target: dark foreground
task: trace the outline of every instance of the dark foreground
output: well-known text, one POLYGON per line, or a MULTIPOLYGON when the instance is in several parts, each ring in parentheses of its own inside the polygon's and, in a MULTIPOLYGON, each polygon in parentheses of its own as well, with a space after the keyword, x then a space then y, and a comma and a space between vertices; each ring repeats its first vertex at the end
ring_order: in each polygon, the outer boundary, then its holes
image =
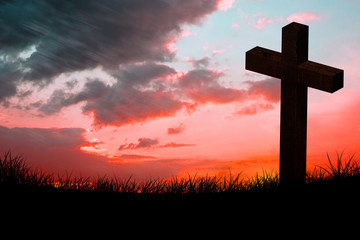
POLYGON ((227 178, 207 177, 189 177, 184 179, 176 178, 168 180, 156 179, 143 182, 137 182, 132 179, 119 180, 115 178, 102 178, 94 179, 74 178, 70 176, 58 177, 36 171, 27 166, 23 158, 18 156, 12 157, 10 153, 6 153, 2 159, 0 156, 0 200, 8 203, 2 205, 4 209, 9 206, 17 208, 30 204, 31 208, 47 206, 58 209, 62 207, 79 208, 87 206, 91 209, 95 207, 110 208, 119 208, 124 210, 137 209, 141 206, 146 206, 152 209, 176 209, 182 206, 192 206, 189 209, 211 207, 208 209, 230 209, 238 208, 244 211, 285 209, 291 212, 306 208, 316 211, 328 211, 341 205, 341 212, 345 209, 350 212, 357 208, 360 201, 360 164, 351 156, 347 161, 339 154, 336 164, 329 160, 329 166, 319 167, 316 171, 309 173, 305 184, 301 185, 283 187, 279 183, 278 174, 268 173, 246 180, 240 178, 240 174, 231 176, 227 178))
POLYGON ((339 198, 350 200, 360 199, 360 176, 354 176, 336 180, 325 180, 313 183, 307 183, 302 185, 290 186, 286 187, 277 186, 265 189, 249 189, 236 191, 218 192, 186 193, 131 193, 104 191, 60 189, 51 187, 32 186, 17 184, 8 184, 4 183, 0 184, 0 193, 2 198, 21 197, 64 197, 75 198, 79 197, 96 198, 104 198, 113 199, 119 201, 241 201, 246 201, 260 198, 265 200, 286 198, 305 198, 312 199, 316 198, 330 201, 339 198))
POLYGON ((244 229, 244 225, 238 225, 245 222, 249 225, 264 226, 273 229, 281 222, 295 227, 294 222, 301 222, 305 227, 311 222, 315 227, 320 223, 342 223, 346 220, 357 219, 359 214, 360 192, 360 181, 358 177, 351 179, 344 179, 339 182, 330 182, 315 183, 284 189, 280 187, 265 190, 213 193, 185 193, 181 194, 163 193, 131 193, 109 192, 81 191, 18 186, 12 189, 2 185, 0 195, 2 207, 3 213, 12 215, 3 217, 7 219, 16 218, 14 219, 39 216, 50 221, 54 218, 70 220, 76 225, 80 222, 97 225, 99 221, 124 221, 131 225, 143 224, 147 226, 173 226, 179 224, 186 229, 198 228, 202 223, 215 229, 219 229, 218 224, 222 225, 221 229, 225 229, 229 224, 234 228, 244 229))

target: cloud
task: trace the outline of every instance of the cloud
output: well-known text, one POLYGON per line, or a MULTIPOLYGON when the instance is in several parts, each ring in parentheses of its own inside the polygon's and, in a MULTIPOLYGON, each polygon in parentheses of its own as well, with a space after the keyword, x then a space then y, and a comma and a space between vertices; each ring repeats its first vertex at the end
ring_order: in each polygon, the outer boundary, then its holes
POLYGON ((159 146, 159 148, 174 148, 183 147, 196 146, 195 144, 191 144, 177 143, 171 142, 169 143, 168 143, 164 145, 159 146))
POLYGON ((185 29, 181 31, 181 37, 183 38, 191 36, 196 36, 198 35, 197 32, 192 31, 185 29))
POLYGON ((236 0, 218 0, 217 7, 219 10, 226 11, 231 8, 232 8, 235 1, 236 0))
POLYGON ((48 115, 57 113, 64 108, 82 102, 86 102, 82 109, 84 114, 92 114, 94 118, 94 125, 98 126, 111 125, 122 125, 136 122, 140 122, 157 117, 170 116, 182 108, 185 104, 177 99, 172 91, 168 89, 166 78, 170 75, 176 74, 175 70, 165 65, 152 63, 147 63, 139 65, 130 65, 126 66, 114 76, 117 80, 115 84, 109 85, 97 79, 88 80, 81 91, 77 93, 68 93, 63 90, 58 90, 54 91, 49 99, 39 107, 40 111, 48 115))
POLYGON ((149 160, 157 159, 156 157, 143 155, 128 154, 124 154, 120 156, 121 159, 128 160, 140 160, 151 159, 149 160))
POLYGON ((132 143, 128 144, 124 144, 119 147, 119 150, 130 150, 142 148, 149 148, 158 145, 159 141, 157 139, 143 138, 139 138, 137 144, 132 143))
POLYGON ((261 17, 263 18, 259 18, 256 23, 255 27, 258 29, 262 29, 269 24, 274 23, 272 22, 276 22, 283 21, 283 18, 281 17, 271 18, 261 17))
MULTIPOLYGON (((257 13, 255 14, 248 14, 243 17, 246 21, 249 24, 260 30, 264 28, 270 24, 277 22, 284 22, 285 18, 281 16, 277 17, 264 17, 262 13, 257 13)), ((293 22, 306 23, 314 20, 318 20, 320 18, 319 17, 312 13, 301 12, 299 13, 295 13, 286 18, 287 22, 293 22)), ((231 25, 234 29, 240 27, 236 24, 231 25)))
POLYGON ((87 142, 83 139, 82 135, 85 131, 80 128, 51 128, 47 129, 39 128, 14 128, 10 129, 5 127, 0 126, 0 132, 9 139, 9 142, 13 142, 17 141, 22 143, 26 143, 29 145, 35 144, 40 144, 46 148, 74 148, 79 147, 87 142))
POLYGON ((144 61, 170 61, 175 55, 165 46, 173 39, 180 35, 184 24, 194 24, 198 23, 209 14, 217 10, 217 0, 210 0, 196 1, 190 0, 152 1, 142 0, 104 1, 89 0, 84 4, 78 1, 65 0, 60 2, 41 0, 36 1, 10 0, 0 4, 0 20, 1 24, 0 39, 0 67, 2 74, 0 79, 4 79, 3 74, 10 80, 3 82, 8 91, 0 92, 0 101, 16 94, 16 87, 21 81, 34 83, 43 86, 49 83, 57 76, 63 73, 86 70, 101 66, 106 70, 118 69, 118 65, 144 61), (35 49, 30 54, 20 54, 30 48, 35 49))
POLYGON ((135 148, 135 149, 140 148, 148 148, 152 146, 156 145, 160 142, 156 139, 144 138, 140 138, 139 140, 138 138, 139 143, 135 148))
POLYGON ((114 125, 118 126, 145 121, 161 117, 172 116, 181 109, 193 109, 193 106, 209 103, 226 103, 243 100, 246 96, 246 90, 241 90, 222 86, 219 81, 223 74, 223 72, 212 69, 202 67, 210 62, 210 58, 204 58, 197 61, 193 60, 198 68, 189 71, 185 73, 180 73, 174 69, 166 65, 152 62, 146 62, 139 64, 130 64, 122 67, 118 70, 113 72, 116 83, 107 84, 98 79, 88 79, 84 85, 83 89, 76 93, 63 89, 59 89, 54 91, 46 102, 36 104, 39 111, 47 115, 55 114, 59 112, 64 108, 83 102, 82 108, 82 112, 91 116, 94 118, 94 126, 100 127, 108 125, 114 125))
POLYGON ((91 146, 98 143, 93 143, 86 140, 83 135, 86 131, 80 128, 49 128, 45 129, 41 128, 8 128, 0 125, 0 151, 3 152, 11 150, 12 154, 23 154, 27 162, 33 167, 39 168, 45 171, 56 173, 72 172, 73 174, 93 175, 108 169, 106 157, 92 155, 83 152, 79 149, 84 146, 91 146))
MULTIPOLYGON (((167 65, 148 62, 123 66, 120 70, 113 73, 116 82, 112 84, 107 84, 97 79, 88 79, 81 91, 77 93, 68 92, 63 89, 55 90, 46 102, 38 104, 38 110, 47 115, 59 113, 63 108, 82 102, 82 113, 91 115, 94 119, 93 125, 99 127, 109 125, 121 126, 128 124, 142 122, 160 117, 171 116, 183 109, 192 110, 194 106, 210 103, 223 104, 233 102, 243 102, 250 99, 262 98, 271 103, 277 103, 280 99, 280 80, 273 78, 269 78, 259 81, 245 81, 250 86, 246 89, 227 88, 221 85, 220 80, 224 73, 210 68, 204 68, 203 65, 209 64, 210 58, 202 58, 198 60, 192 60, 197 68, 181 74, 167 65)), ((182 131, 184 126, 168 128, 168 134, 174 134, 182 131)))
POLYGON ((195 144, 176 143, 172 142, 162 145, 159 144, 159 140, 158 139, 144 138, 140 138, 139 137, 137 145, 136 143, 132 143, 120 145, 121 146, 117 149, 120 151, 125 150, 131 150, 145 148, 175 148, 182 147, 195 146, 195 144))
POLYGON ((310 21, 316 20, 320 18, 316 16, 316 15, 312 13, 301 12, 299 13, 295 13, 291 15, 287 18, 287 21, 290 22, 306 23, 310 21))
POLYGON ((231 28, 239 29, 240 28, 240 24, 236 23, 233 23, 231 26, 231 28))
POLYGON ((275 78, 266 78, 268 79, 257 81, 248 81, 244 82, 249 85, 248 92, 249 96, 251 96, 257 98, 261 96, 266 100, 273 103, 276 103, 280 101, 280 90, 281 92, 280 84, 280 80, 275 78))
MULTIPOLYGON (((94 118, 94 125, 98 126, 109 125, 122 125, 137 122, 142 122, 149 119, 153 119, 159 117, 172 116, 184 106, 184 104, 173 97, 175 96, 171 92, 153 91, 142 91, 132 88, 123 88, 120 86, 116 85, 114 86, 106 86, 105 91, 101 92, 99 97, 94 99, 88 97, 86 100, 86 104, 83 108, 83 113, 92 113, 94 118)), ((89 94, 86 90, 85 94, 89 94)))
POLYGON ((221 49, 217 50, 213 50, 212 53, 214 55, 218 55, 226 51, 224 50, 226 49, 221 49))
MULTIPOLYGON (((205 57, 198 60, 191 61, 196 68, 187 72, 179 72, 167 65, 151 62, 125 65, 120 70, 112 72, 115 82, 107 84, 98 79, 88 79, 83 88, 79 92, 74 93, 65 89, 59 89, 54 91, 46 102, 37 103, 38 110, 47 115, 56 114, 66 107, 81 103, 83 113, 92 116, 94 120, 93 125, 99 127, 110 125, 120 126, 133 123, 137 123, 161 117, 172 116, 182 109, 193 110, 195 106, 208 103, 223 104, 234 102, 244 102, 248 100, 261 99, 271 103, 278 103, 280 99, 280 80, 273 78, 269 78, 258 81, 246 81, 249 87, 244 89, 228 88, 219 83, 224 74, 220 71, 206 67, 211 61, 211 57, 205 57)), ((180 133, 185 127, 181 125, 168 129, 168 134, 180 133)), ((258 107, 244 110, 250 112, 262 107, 258 107)))
POLYGON ((242 107, 240 110, 237 111, 232 115, 236 116, 249 115, 253 115, 266 111, 274 109, 274 107, 272 104, 266 103, 257 103, 249 106, 242 107))
POLYGON ((114 73, 114 77, 115 77, 122 83, 123 87, 133 86, 137 87, 147 85, 150 81, 164 78, 169 75, 177 73, 176 70, 164 64, 160 64, 152 62, 146 62, 142 64, 130 64, 122 67, 119 72, 114 73))
POLYGON ((167 133, 170 135, 178 134, 182 133, 185 129, 185 125, 186 124, 182 123, 178 126, 173 128, 169 128, 167 129, 167 133))
MULTIPOLYGON (((5 63, 1 64, 1 59, 0 62, 0 102, 4 102, 7 98, 12 96, 16 94, 17 92, 17 84, 19 84, 20 72, 19 74, 18 69, 20 66, 14 63, 13 64, 7 63, 5 63)), ((0 51, 1 53, 1 48, 0 51)))
POLYGON ((49 128, 45 129, 39 128, 8 128, 0 125, 0 154, 10 150, 13 156, 21 153, 29 167, 40 169, 42 171, 61 175, 70 173, 72 176, 93 177, 106 175, 109 176, 116 176, 120 179, 127 179, 131 176, 137 179, 147 179, 150 177, 162 177, 167 178, 172 176, 180 171, 185 167, 193 163, 193 161, 185 159, 158 159, 153 156, 130 154, 124 154, 117 157, 109 158, 84 152, 80 148, 84 146, 92 146, 100 143, 97 141, 89 141, 85 139, 86 130, 79 128, 49 128), (142 160, 141 164, 137 164, 142 160))
POLYGON ((208 69, 197 69, 190 71, 182 77, 179 80, 178 86, 180 87, 187 97, 188 97, 198 104, 205 103, 227 103, 236 101, 243 100, 245 91, 233 88, 228 88, 223 86, 219 84, 218 80, 223 74, 219 71, 208 69))
POLYGON ((246 93, 247 97, 245 98, 248 100, 256 100, 256 102, 249 105, 245 105, 246 103, 238 110, 233 113, 233 116, 254 115, 263 112, 271 110, 275 108, 273 105, 280 102, 280 80, 275 78, 268 78, 263 80, 257 81, 245 81, 249 86, 246 93))
POLYGON ((186 61, 192 64, 192 65, 195 69, 199 69, 208 67, 211 61, 211 58, 208 56, 204 56, 206 57, 203 57, 197 60, 195 59, 189 59, 186 61))

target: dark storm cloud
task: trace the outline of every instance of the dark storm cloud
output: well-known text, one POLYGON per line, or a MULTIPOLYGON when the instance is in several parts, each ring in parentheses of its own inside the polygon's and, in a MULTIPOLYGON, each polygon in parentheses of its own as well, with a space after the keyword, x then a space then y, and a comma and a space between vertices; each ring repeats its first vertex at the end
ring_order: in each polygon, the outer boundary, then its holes
MULTIPOLYGON (((18 77, 19 79, 20 75, 18 71, 18 67, 14 64, 4 63, 6 64, 1 64, 1 60, 0 62, 0 102, 2 102, 7 99, 6 98, 14 95, 17 93, 16 86, 18 82, 18 77)), ((0 50, 1 52, 1 48, 0 46, 0 50)))
POLYGON ((86 83, 83 90, 77 94, 70 94, 63 90, 59 89, 60 90, 55 90, 45 104, 41 104, 39 107, 40 111, 48 115, 50 115, 59 112, 62 108, 73 105, 85 100, 89 101, 98 99, 102 96, 107 92, 108 88, 104 83, 98 80, 94 80, 86 83))
MULTIPOLYGON (((52 0, 9 0, 0 2, 0 65, 10 64, 22 66, 6 80, 9 91, 1 93, 0 100, 15 94, 16 86, 20 80, 29 81, 40 84, 47 84, 55 77, 62 73, 90 69, 100 65, 107 69, 113 69, 122 64, 138 61, 169 61, 174 55, 163 46, 181 32, 181 25, 198 23, 205 16, 216 10, 217 0, 204 0, 200 1, 186 0, 122 0, 116 1, 108 0, 64 1, 52 0), (36 51, 26 59, 19 59, 17 55, 32 46, 36 46, 36 51), (5 56, 12 61, 5 61, 5 56)), ((15 67, 6 68, 15 69, 15 67)))
POLYGON ((168 75, 177 73, 174 69, 166 65, 153 63, 154 62, 146 62, 148 63, 133 65, 128 65, 122 68, 120 72, 114 75, 123 85, 130 86, 142 86, 147 85, 150 81, 155 80, 166 77, 168 75))
POLYGON ((81 103, 83 113, 93 116, 95 126, 120 125, 144 121, 159 117, 172 116, 180 110, 186 108, 190 109, 199 104, 214 103, 226 103, 245 100, 250 95, 260 95, 271 101, 276 101, 277 94, 271 81, 257 82, 249 82, 249 90, 235 89, 222 86, 219 81, 224 73, 208 68, 211 58, 207 57, 192 61, 194 69, 177 76, 175 80, 170 77, 177 74, 176 70, 158 62, 170 61, 175 55, 164 46, 181 34, 181 25, 197 23, 217 9, 217 0, 120 0, 116 1, 108 0, 99 1, 95 0, 62 1, 52 0, 9 0, 0 2, 0 102, 6 105, 8 97, 26 95, 16 88, 20 83, 29 82, 44 86, 63 73, 92 69, 99 66, 117 80, 114 84, 106 84, 100 79, 88 79, 81 90, 75 93, 71 91, 77 80, 67 82, 65 88, 55 90, 48 99, 29 104, 28 108, 35 108, 47 115, 58 113, 65 107, 81 103), (25 57, 21 55, 30 49, 34 50, 25 57))

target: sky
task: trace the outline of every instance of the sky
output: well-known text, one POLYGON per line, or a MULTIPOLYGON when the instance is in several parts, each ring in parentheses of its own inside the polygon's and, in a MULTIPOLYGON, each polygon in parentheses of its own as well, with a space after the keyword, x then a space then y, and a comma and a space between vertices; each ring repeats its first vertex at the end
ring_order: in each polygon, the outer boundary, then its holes
POLYGON ((281 52, 281 28, 295 21, 309 26, 309 60, 345 70, 344 88, 332 94, 309 88, 308 111, 307 166, 309 170, 326 162, 327 152, 333 158, 337 152, 344 151, 345 155, 359 154, 360 126, 360 80, 359 60, 360 52, 360 4, 358 0, 136 0, 101 1, 7 0, 0 3, 0 154, 10 149, 13 154, 22 154, 31 166, 53 173, 69 173, 87 176, 115 175, 121 178, 132 176, 139 179, 194 175, 221 175, 241 173, 246 177, 265 171, 278 171, 280 127, 280 80, 245 70, 245 52, 257 46, 281 52))

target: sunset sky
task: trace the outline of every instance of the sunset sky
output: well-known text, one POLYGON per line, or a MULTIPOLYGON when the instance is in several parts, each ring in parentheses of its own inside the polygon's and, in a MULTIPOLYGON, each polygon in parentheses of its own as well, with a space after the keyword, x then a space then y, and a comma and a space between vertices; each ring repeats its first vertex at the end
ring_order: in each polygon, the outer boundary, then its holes
POLYGON ((69 172, 85 176, 114 175, 126 178, 132 175, 137 178, 184 176, 188 174, 211 175, 243 172, 245 177, 264 170, 278 171, 280 124, 280 80, 245 70, 245 52, 257 46, 281 52, 281 28, 293 21, 309 25, 309 60, 345 70, 344 88, 332 94, 309 88, 308 115, 308 168, 325 163, 327 151, 332 156, 338 151, 360 157, 360 66, 360 2, 356 0, 136 0, 101 1, 9 0, 0 2, 0 153, 11 150, 13 154, 21 153, 30 165, 54 173, 69 172))

